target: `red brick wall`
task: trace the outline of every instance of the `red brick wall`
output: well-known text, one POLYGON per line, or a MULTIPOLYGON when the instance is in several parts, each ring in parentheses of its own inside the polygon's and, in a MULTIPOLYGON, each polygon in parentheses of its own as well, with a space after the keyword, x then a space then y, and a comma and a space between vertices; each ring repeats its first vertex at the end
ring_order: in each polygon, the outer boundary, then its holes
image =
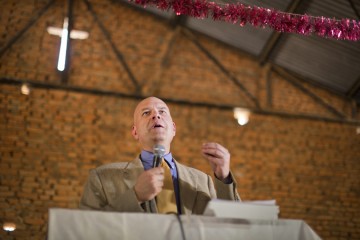
MULTIPOLYGON (((155 95, 167 99, 209 103, 209 107, 176 103, 169 103, 178 130, 171 150, 178 161, 210 173, 210 167, 200 156, 200 145, 206 141, 216 141, 227 147, 232 155, 232 168, 239 186, 238 190, 243 200, 276 199, 280 207, 280 217, 303 219, 324 239, 360 239, 360 183, 359 179, 360 139, 356 132, 357 125, 344 121, 328 121, 298 116, 308 115, 320 118, 337 119, 328 109, 291 84, 268 66, 260 67, 251 57, 203 36, 195 35, 198 39, 259 101, 261 108, 271 112, 282 112, 286 115, 277 114, 253 113, 249 123, 243 127, 238 126, 231 110, 214 106, 213 104, 255 107, 254 103, 203 54, 183 32, 173 29, 165 22, 126 6, 105 1, 92 6, 113 36, 112 40, 123 54, 135 76, 141 85, 143 95, 155 95), (266 81, 268 77, 272 83, 272 106, 267 101, 266 81), (168 57, 166 53, 173 38, 168 57)), ((46 26, 61 26, 64 10, 63 1, 57 1, 0 59, 0 77, 49 84, 56 89, 33 86, 30 96, 20 94, 20 84, 0 84, 0 223, 9 221, 17 223, 17 230, 10 234, 0 231, 0 239, 44 239, 47 227, 48 209, 52 207, 77 208, 88 170, 105 163, 132 160, 140 150, 130 134, 133 110, 138 100, 134 97, 124 97, 102 94, 84 93, 56 88, 61 82, 61 75, 55 70, 59 41, 58 37, 47 35, 46 26)), ((90 39, 73 41, 68 86, 111 91, 134 96, 134 86, 103 35, 82 1, 75 1, 75 28, 90 31, 90 39)), ((1 45, 5 45, 47 1, 27 2, 7 1, 2 9, 8 9, 0 17, 1 45)), ((327 91, 299 81, 304 86, 350 119, 352 103, 327 91)))

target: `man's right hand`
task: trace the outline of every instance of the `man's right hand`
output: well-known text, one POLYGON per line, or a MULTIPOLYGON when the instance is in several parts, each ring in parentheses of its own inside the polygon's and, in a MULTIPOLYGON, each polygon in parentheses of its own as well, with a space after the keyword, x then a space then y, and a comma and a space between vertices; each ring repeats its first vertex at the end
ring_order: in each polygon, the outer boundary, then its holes
POLYGON ((164 169, 161 167, 156 167, 143 172, 138 178, 134 188, 137 198, 139 202, 144 202, 152 199, 162 190, 164 179, 164 169))

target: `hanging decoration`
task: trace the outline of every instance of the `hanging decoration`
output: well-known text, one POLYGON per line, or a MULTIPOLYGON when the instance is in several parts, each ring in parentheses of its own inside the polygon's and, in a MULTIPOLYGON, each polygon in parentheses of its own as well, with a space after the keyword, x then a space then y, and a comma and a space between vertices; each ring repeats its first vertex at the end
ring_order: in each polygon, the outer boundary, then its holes
POLYGON ((155 6, 162 10, 167 10, 171 9, 178 15, 187 15, 193 17, 202 19, 211 16, 216 21, 224 21, 243 26, 249 23, 254 26, 263 28, 268 27, 273 29, 278 32, 295 33, 305 35, 315 34, 321 37, 343 40, 357 41, 360 40, 360 21, 347 19, 343 19, 339 20, 334 18, 319 17, 281 12, 273 9, 269 9, 255 6, 249 6, 242 4, 231 4, 221 5, 217 3, 204 0, 128 0, 145 7, 148 5, 155 6))

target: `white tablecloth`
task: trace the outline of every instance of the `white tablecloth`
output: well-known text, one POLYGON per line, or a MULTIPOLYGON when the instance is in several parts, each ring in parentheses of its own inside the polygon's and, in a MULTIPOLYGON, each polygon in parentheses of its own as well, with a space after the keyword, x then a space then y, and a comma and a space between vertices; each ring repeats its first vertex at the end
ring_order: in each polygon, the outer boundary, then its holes
MULTIPOLYGON (((174 215, 153 214, 139 213, 122 213, 78 210, 62 209, 50 209, 49 214, 49 219, 48 240, 75 240, 84 239, 88 240, 127 239, 154 239, 158 240, 163 239, 169 240, 170 239, 179 240, 183 239, 179 219, 174 215)), ((241 239, 262 239, 279 240, 283 239, 290 240, 316 240, 321 238, 303 221, 283 219, 275 220, 253 220, 222 218, 199 216, 191 215, 193 216, 180 216, 185 235, 185 239, 190 240, 194 239, 198 240, 241 239)))

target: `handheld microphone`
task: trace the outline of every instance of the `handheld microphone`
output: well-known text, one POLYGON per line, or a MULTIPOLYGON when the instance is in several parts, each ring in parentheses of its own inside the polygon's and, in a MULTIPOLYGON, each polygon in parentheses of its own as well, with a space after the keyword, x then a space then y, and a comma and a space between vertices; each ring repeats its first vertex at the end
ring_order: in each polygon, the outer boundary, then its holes
POLYGON ((164 146, 157 144, 156 144, 153 149, 154 156, 153 159, 153 168, 159 166, 164 155, 165 154, 165 150, 164 146))

